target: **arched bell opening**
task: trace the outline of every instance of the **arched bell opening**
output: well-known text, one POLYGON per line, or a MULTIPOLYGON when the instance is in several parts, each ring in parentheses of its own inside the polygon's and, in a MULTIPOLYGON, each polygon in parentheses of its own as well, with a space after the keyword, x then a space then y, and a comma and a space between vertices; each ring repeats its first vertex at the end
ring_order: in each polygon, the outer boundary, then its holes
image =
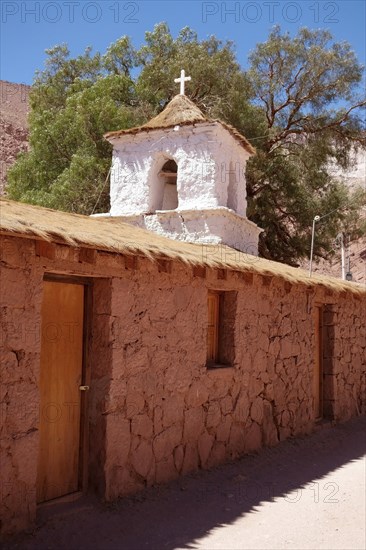
POLYGON ((178 168, 177 164, 173 159, 169 159, 169 160, 165 162, 158 174, 158 176, 161 182, 163 191, 162 196, 162 201, 161 210, 175 210, 178 206, 178 199, 177 184, 178 168))
POLYGON ((174 159, 168 158, 165 156, 157 161, 153 170, 153 175, 150 182, 150 212, 175 210, 178 206, 178 192, 177 188, 178 166, 174 159))

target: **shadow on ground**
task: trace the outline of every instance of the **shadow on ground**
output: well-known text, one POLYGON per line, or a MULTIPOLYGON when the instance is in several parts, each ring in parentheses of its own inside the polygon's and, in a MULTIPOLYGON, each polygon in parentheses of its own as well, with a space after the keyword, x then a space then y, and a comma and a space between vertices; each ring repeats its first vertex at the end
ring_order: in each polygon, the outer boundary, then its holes
MULTIPOLYGON (((166 486, 151 488, 131 498, 126 498, 106 507, 90 497, 74 503, 46 509, 39 518, 37 528, 32 535, 19 536, 6 544, 4 548, 41 549, 110 549, 120 548, 129 550, 158 549, 196 548, 195 541, 221 525, 227 525, 246 514, 253 514, 261 503, 271 501, 277 497, 287 495, 288 502, 298 502, 305 485, 322 477, 345 464, 360 458, 365 452, 365 435, 366 419, 361 417, 341 425, 324 428, 304 438, 288 440, 271 449, 263 449, 258 455, 248 455, 240 460, 209 471, 202 471, 185 477, 166 486)), ((337 487, 329 487, 322 497, 331 499, 336 496, 337 487)))

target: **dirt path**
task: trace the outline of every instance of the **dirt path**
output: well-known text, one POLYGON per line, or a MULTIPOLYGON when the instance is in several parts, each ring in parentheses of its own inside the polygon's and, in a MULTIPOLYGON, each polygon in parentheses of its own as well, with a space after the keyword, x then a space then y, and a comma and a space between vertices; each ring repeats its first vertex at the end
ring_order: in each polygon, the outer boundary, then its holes
POLYGON ((345 424, 321 430, 306 438, 287 441, 271 449, 265 449, 258 455, 246 456, 241 460, 209 472, 203 472, 183 478, 167 486, 152 488, 132 498, 122 500, 112 506, 107 507, 94 500, 89 499, 48 511, 40 520, 40 524, 33 535, 19 538, 4 547, 27 549, 80 549, 167 550, 191 548, 204 550, 225 549, 362 549, 366 548, 365 527, 365 438, 366 418, 359 418, 345 424))

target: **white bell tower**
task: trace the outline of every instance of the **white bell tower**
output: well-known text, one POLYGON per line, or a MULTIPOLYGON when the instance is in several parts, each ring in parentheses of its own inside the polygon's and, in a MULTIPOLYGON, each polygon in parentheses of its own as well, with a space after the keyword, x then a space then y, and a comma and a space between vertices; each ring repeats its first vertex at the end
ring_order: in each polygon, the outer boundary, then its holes
POLYGON ((190 80, 182 70, 180 78, 174 80, 180 84, 180 94, 174 97, 161 113, 141 127, 111 132, 104 136, 113 146, 113 155, 110 186, 111 209, 109 215, 118 217, 124 222, 130 223, 171 238, 189 242, 225 245, 253 255, 258 255, 258 239, 261 229, 246 218, 246 191, 245 170, 247 159, 256 152, 247 140, 232 127, 220 121, 206 118, 196 105, 184 95, 186 82, 190 80))

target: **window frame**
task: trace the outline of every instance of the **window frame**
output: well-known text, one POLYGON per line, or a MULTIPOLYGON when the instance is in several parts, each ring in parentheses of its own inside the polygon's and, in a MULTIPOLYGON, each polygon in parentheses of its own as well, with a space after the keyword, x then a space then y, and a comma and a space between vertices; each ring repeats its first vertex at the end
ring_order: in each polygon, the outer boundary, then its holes
MULTIPOLYGON (((223 360, 224 352, 220 348, 224 334, 226 320, 225 317, 225 308, 224 299, 226 294, 229 298, 229 293, 233 292, 235 303, 237 298, 237 292, 233 291, 218 290, 212 289, 208 289, 207 296, 207 331, 206 354, 206 365, 207 369, 227 368, 233 367, 234 360, 223 360)), ((235 317, 234 321, 229 329, 229 333, 225 335, 232 341, 232 345, 235 351, 234 329, 235 327, 235 317)), ((236 318, 236 303, 235 305, 235 316, 236 318)))
POLYGON ((212 290, 208 290, 207 299, 207 313, 208 317, 207 322, 207 343, 206 362, 208 367, 210 368, 219 363, 219 332, 220 310, 220 293, 212 290))

